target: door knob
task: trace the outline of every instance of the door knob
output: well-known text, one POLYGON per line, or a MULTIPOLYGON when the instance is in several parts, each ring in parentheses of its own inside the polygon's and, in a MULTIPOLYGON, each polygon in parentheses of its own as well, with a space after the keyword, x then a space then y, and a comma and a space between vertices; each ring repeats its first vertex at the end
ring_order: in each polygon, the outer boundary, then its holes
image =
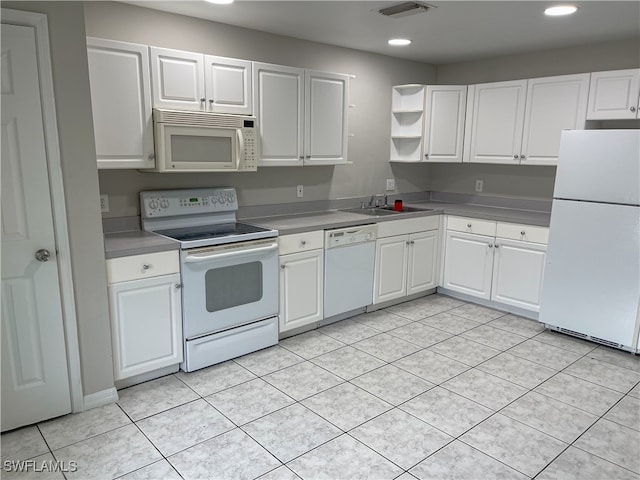
POLYGON ((50 259, 50 255, 51 256, 49 251, 45 249, 40 249, 35 252, 35 259, 40 262, 46 262, 50 259))

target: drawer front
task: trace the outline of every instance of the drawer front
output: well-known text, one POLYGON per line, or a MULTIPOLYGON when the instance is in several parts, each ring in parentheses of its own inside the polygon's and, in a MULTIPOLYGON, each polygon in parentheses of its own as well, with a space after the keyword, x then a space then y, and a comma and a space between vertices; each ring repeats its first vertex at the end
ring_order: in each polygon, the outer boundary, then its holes
POLYGON ((179 251, 169 251, 110 259, 106 260, 107 278, 109 284, 134 280, 153 277, 175 273, 179 273, 179 251))
POLYGON ((497 222, 497 237, 543 244, 547 244, 548 242, 549 229, 545 227, 508 223, 497 222))
POLYGON ((435 215, 431 216, 419 217, 417 218, 378 222, 378 238, 383 238, 392 236, 403 235, 422 231, 435 230, 439 229, 440 215, 435 215))
POLYGON ((324 231, 313 231, 304 233, 281 236, 278 238, 279 250, 279 254, 282 255, 306 251, 316 249, 320 249, 324 247, 324 231))
POLYGON ((494 221, 485 220, 473 218, 449 216, 447 220, 447 229, 449 230, 491 236, 495 236, 496 232, 496 222, 494 221))

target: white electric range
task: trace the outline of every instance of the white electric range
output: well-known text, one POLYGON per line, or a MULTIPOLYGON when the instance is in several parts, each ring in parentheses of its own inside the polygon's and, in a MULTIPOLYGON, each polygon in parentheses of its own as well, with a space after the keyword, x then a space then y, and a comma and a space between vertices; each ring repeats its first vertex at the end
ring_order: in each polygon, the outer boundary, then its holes
POLYGON ((181 369, 188 372, 208 366, 276 344, 278 340, 278 231, 235 221, 238 206, 235 188, 202 188, 140 192, 142 224, 143 229, 181 242, 180 260, 182 287, 184 358, 181 369))

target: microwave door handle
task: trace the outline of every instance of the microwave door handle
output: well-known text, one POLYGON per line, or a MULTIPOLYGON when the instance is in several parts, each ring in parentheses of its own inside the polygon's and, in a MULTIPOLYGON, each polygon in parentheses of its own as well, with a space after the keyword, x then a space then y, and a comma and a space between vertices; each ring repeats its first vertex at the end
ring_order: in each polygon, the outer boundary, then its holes
POLYGON ((246 250, 246 249, 230 252, 207 255, 203 255, 195 254, 186 256, 184 261, 187 263, 197 263, 212 260, 216 260, 235 256, 240 255, 252 254, 260 252, 265 252, 274 250, 278 248, 278 244, 275 243, 269 246, 246 250))
POLYGON ((242 131, 241 127, 237 129, 238 145, 238 151, 236 156, 237 158, 237 168, 241 168, 244 164, 244 140, 242 131))

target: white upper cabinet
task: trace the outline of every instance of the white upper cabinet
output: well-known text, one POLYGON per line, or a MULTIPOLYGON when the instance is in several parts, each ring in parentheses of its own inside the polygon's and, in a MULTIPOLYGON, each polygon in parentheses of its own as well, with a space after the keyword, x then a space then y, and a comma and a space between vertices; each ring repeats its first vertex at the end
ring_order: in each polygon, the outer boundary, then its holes
POLYGON ((303 149, 304 133, 303 127, 304 115, 304 70, 298 68, 253 62, 253 79, 255 91, 254 101, 259 135, 258 150, 258 166, 290 166, 303 165, 304 157, 303 149))
POLYGON ((343 164, 347 162, 347 147, 348 83, 349 79, 347 75, 309 70, 305 70, 305 156, 304 163, 308 165, 343 164))
POLYGON ((524 128, 520 158, 521 164, 538 165, 557 165, 561 133, 563 129, 585 129, 587 103, 589 88, 589 74, 579 74, 532 79, 528 80, 524 122, 524 128))
POLYGON ((252 114, 251 62, 247 61, 183 51, 155 47, 151 47, 151 71, 154 107, 184 110, 209 111, 219 113, 252 114))
POLYGON ((597 72, 591 73, 591 83, 588 102, 587 120, 618 119, 633 119, 640 118, 638 111, 640 92, 640 69, 629 69, 625 70, 597 72))
POLYGON ((456 86, 439 85, 439 86, 426 86, 426 100, 424 138, 424 160, 430 162, 444 162, 457 163, 462 162, 463 154, 464 125, 465 121, 467 86, 456 86))
POLYGON ((209 55, 205 55, 205 90, 207 98, 208 109, 214 112, 236 114, 252 114, 252 81, 251 62, 249 61, 209 55))
POLYGON ((93 38, 87 38, 89 74, 96 150, 98 168, 103 169, 132 168, 153 168, 155 164, 154 155, 148 46, 93 38))
POLYGON ((348 75, 328 73, 270 64, 253 63, 254 98, 255 112, 260 138, 258 152, 260 166, 331 165, 347 162, 347 133, 348 75))
POLYGON ((468 102, 468 111, 465 132, 468 147, 465 155, 468 162, 487 163, 518 164, 521 150, 526 94, 527 80, 502 82, 473 85, 469 87, 468 102))
POLYGON ((561 132, 565 129, 584 129, 589 88, 589 74, 571 75, 539 78, 519 81, 493 83, 470 86, 465 137, 465 161, 483 163, 521 164, 538 165, 557 165, 561 132))
POLYGON ((153 100, 154 107, 184 110, 201 110, 205 108, 204 59, 203 54, 155 47, 151 47, 151 69, 153 100))

